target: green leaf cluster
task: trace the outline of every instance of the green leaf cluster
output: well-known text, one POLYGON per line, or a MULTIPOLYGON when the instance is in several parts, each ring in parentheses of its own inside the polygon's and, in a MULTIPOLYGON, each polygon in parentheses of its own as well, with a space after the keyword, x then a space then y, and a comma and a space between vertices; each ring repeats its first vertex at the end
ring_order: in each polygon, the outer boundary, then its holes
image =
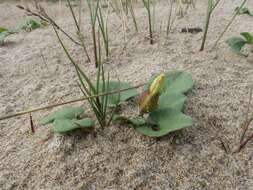
POLYGON ((66 133, 77 129, 81 129, 88 130, 94 127, 95 123, 94 119, 86 118, 82 119, 82 115, 84 114, 85 110, 81 107, 66 107, 53 113, 41 119, 40 124, 44 125, 51 124, 52 124, 52 132, 55 133, 66 133))
MULTIPOLYGON (((193 81, 191 75, 185 72, 181 71, 170 71, 166 73, 165 72, 166 78, 163 88, 161 88, 160 95, 158 102, 158 106, 153 110, 149 113, 146 119, 142 117, 130 118, 118 115, 114 117, 114 121, 121 123, 126 123, 130 124, 140 133, 150 137, 160 137, 166 135, 171 132, 182 129, 188 127, 192 125, 192 119, 188 116, 182 113, 184 103, 186 99, 185 95, 193 86, 193 81)), ((150 85, 154 78, 158 75, 152 77, 149 83, 150 85)), ((145 87, 148 88, 148 85, 145 87)))
POLYGON ((13 28, 8 29, 3 27, 0 27, 0 45, 3 45, 4 43, 5 38, 10 35, 22 31, 20 30, 31 31, 48 25, 46 23, 42 21, 38 21, 31 18, 24 18, 26 19, 22 20, 13 28))
POLYGON ((248 32, 243 32, 240 37, 232 36, 234 37, 229 38, 226 42, 230 47, 232 51, 238 54, 243 55, 245 55, 241 53, 242 48, 247 44, 252 45, 253 45, 253 35, 248 32))
POLYGON ((22 30, 29 31, 35 30, 35 29, 43 27, 47 25, 47 24, 41 21, 36 20, 32 18, 28 18, 30 17, 26 18, 20 21, 14 28, 14 29, 11 30, 14 32, 18 32, 22 30))

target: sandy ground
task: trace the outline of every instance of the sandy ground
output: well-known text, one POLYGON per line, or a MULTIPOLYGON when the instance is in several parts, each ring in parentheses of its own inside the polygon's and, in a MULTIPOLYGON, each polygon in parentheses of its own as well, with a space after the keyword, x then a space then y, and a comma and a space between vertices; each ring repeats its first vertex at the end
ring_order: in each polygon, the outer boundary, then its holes
MULTIPOLYGON (((44 189, 48 190, 89 189, 127 190, 166 189, 194 190, 199 189, 234 189, 249 190, 253 188, 253 152, 251 143, 241 152, 237 154, 226 153, 221 143, 221 138, 233 151, 238 145, 241 130, 240 125, 244 119, 249 97, 249 89, 252 85, 253 79, 253 57, 246 58, 240 57, 232 53, 223 41, 218 46, 215 50, 210 50, 213 43, 229 19, 236 4, 231 5, 231 1, 224 1, 216 12, 217 17, 212 20, 206 51, 199 52, 202 33, 194 34, 179 33, 182 27, 202 27, 205 16, 206 3, 198 0, 196 9, 189 11, 185 18, 177 20, 168 38, 164 37, 167 9, 164 2, 157 3, 157 31, 156 42, 153 46, 143 37, 147 35, 147 24, 144 9, 137 5, 136 12, 140 29, 140 34, 135 34, 131 20, 129 20, 129 29, 126 36, 128 43, 124 52, 122 51, 124 36, 122 32, 121 21, 114 14, 110 15, 111 56, 107 66, 115 78, 119 76, 122 81, 128 81, 135 85, 146 81, 152 74, 173 69, 179 69, 191 73, 195 82, 194 88, 188 96, 185 112, 193 118, 194 123, 192 127, 179 132, 173 133, 159 139, 152 139, 144 137, 126 126, 111 126, 103 131, 98 130, 96 138, 90 134, 73 133, 65 136, 55 135, 45 141, 50 134, 50 127, 43 127, 38 124, 38 120, 52 110, 32 114, 37 128, 35 135, 29 135, 29 116, 0 121, 0 189, 44 189)), ((76 98, 81 96, 74 71, 63 53, 51 28, 38 29, 29 33, 22 32, 8 37, 6 45, 0 48, 0 116, 28 108, 46 105, 76 98)), ((4 26, 13 26, 20 19, 23 14, 15 8, 15 4, 8 2, 0 3, 0 23, 4 26)), ((228 32, 227 36, 236 35, 244 31, 253 32, 252 17, 239 16, 228 32)), ((74 54, 76 59, 91 76, 95 74, 94 66, 86 62, 82 51, 70 42, 66 41, 70 50, 74 54)), ((64 18, 57 20, 61 25, 69 31, 73 31, 74 26, 67 10, 63 11, 64 18)), ((90 53, 91 41, 87 23, 85 29, 90 53)), ((51 6, 52 15, 58 13, 57 6, 51 6)), ((131 111, 131 105, 126 106, 126 112, 131 111)), ((253 9, 251 0, 247 7, 253 9)), ((84 22, 89 23, 86 16, 84 22)))

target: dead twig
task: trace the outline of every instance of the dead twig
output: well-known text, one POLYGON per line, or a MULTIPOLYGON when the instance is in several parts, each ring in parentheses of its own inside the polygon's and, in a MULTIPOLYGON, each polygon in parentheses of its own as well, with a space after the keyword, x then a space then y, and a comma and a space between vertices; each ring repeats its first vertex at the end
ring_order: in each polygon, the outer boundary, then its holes
POLYGON ((73 100, 60 103, 49 105, 44 107, 40 107, 29 110, 19 112, 14 114, 1 117, 0 116, 0 121, 3 120, 16 117, 39 111, 49 109, 55 107, 61 106, 64 105, 78 102, 88 100, 93 98, 97 98, 101 96, 104 96, 118 93, 126 91, 133 89, 139 88, 147 84, 145 82, 144 84, 140 84, 136 86, 124 89, 116 90, 104 93, 94 95, 90 96, 88 96, 73 100))

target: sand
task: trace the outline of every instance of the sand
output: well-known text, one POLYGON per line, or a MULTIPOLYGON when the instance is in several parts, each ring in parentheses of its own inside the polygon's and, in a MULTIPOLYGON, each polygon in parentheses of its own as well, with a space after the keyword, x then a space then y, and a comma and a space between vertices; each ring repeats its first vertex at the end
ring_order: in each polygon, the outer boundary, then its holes
MULTIPOLYGON (((252 86, 253 80, 253 59, 252 52, 247 59, 234 54, 224 42, 227 37, 246 31, 253 32, 252 17, 244 16, 238 17, 217 47, 212 50, 213 43, 230 18, 236 4, 225 0, 215 12, 216 17, 212 19, 205 51, 199 52, 201 40, 203 33, 192 34, 180 33, 181 29, 185 27, 202 27, 205 19, 206 3, 202 1, 198 1, 195 9, 190 9, 183 19, 177 19, 169 36, 165 37, 167 10, 165 1, 158 1, 156 17, 157 21, 155 44, 149 46, 149 41, 144 37, 148 35, 147 22, 144 9, 139 4, 135 9, 140 29, 140 34, 135 34, 134 27, 131 21, 125 38, 128 43, 123 52, 124 38, 120 19, 113 13, 109 16, 110 22, 111 55, 107 64, 107 70, 113 71, 111 77, 127 81, 134 85, 147 81, 155 73, 176 69, 188 72, 192 75, 195 84, 193 90, 189 93, 184 112, 193 118, 193 126, 158 139, 146 138, 127 126, 112 125, 104 130, 97 128, 96 135, 75 132, 68 135, 51 135, 49 126, 45 127, 38 124, 39 119, 56 109, 39 112, 32 114, 37 133, 30 135, 29 115, 0 121, 0 189, 33 189, 58 190, 62 189, 115 190, 124 189, 128 190, 165 189, 195 190, 200 189, 237 189, 250 190, 253 186, 253 160, 252 143, 248 144, 239 154, 230 153, 237 148, 242 130, 240 124, 244 121, 249 98, 249 90, 252 86), (231 151, 227 153, 223 147, 221 141, 230 147, 231 151)), ((81 96, 77 83, 75 72, 59 45, 51 27, 28 32, 22 32, 8 37, 5 46, 0 47, 0 116, 10 114, 24 109, 41 106, 73 99, 81 96)), ((4 1, 0 5, 0 23, 4 26, 12 27, 22 17, 23 13, 15 8, 15 2, 4 1)), ((60 11, 58 5, 49 4, 50 13, 55 15, 57 22, 68 31, 74 31, 74 24, 67 9, 60 11)), ((92 78, 95 74, 94 65, 87 62, 82 50, 67 40, 65 41, 74 56, 92 78)), ((86 22, 85 29, 88 51, 92 52, 89 24, 87 13, 84 22, 86 22)), ((132 114, 136 112, 131 109, 133 105, 126 104, 124 111, 132 114)), ((248 7, 253 10, 253 5, 250 0, 248 7)), ((83 102, 72 105, 87 105, 83 102)))

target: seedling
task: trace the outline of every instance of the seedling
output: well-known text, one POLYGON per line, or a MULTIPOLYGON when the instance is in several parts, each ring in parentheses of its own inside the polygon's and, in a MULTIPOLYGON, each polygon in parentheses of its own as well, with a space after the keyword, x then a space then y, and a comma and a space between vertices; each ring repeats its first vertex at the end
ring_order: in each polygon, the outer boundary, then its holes
POLYGON ((166 73, 158 75, 152 78, 148 85, 146 87, 144 93, 142 93, 139 104, 140 112, 141 116, 130 118, 123 116, 117 114, 114 118, 114 122, 123 124, 124 123, 130 124, 134 129, 140 133, 150 137, 158 137, 166 135, 171 132, 188 127, 192 125, 192 121, 190 117, 182 113, 183 106, 185 99, 185 93, 189 91, 192 87, 193 83, 192 79, 190 75, 184 72, 178 71, 171 71, 166 73), (144 113, 149 114, 145 117, 144 113))
POLYGON ((249 45, 253 46, 253 35, 248 32, 245 32, 241 33, 241 35, 243 37, 232 37, 230 38, 226 41, 227 43, 230 47, 232 51, 238 54, 246 56, 247 55, 242 54, 241 51, 244 46, 248 44, 249 45))

